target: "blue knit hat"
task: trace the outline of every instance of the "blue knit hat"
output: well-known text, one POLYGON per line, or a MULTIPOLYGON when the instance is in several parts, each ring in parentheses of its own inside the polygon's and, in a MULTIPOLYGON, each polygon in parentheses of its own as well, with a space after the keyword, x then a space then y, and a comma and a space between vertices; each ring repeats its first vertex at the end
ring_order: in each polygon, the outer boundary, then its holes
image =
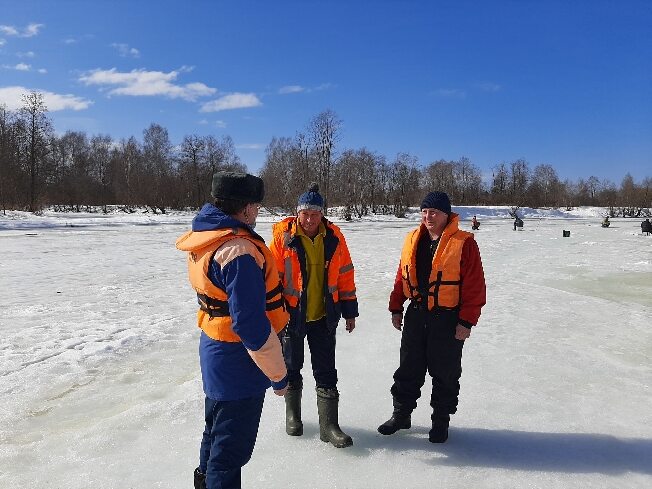
POLYGON ((425 208, 437 209, 450 215, 451 211, 451 204, 449 198, 447 194, 443 192, 435 191, 437 192, 431 192, 426 195, 421 204, 420 209, 422 210, 425 208))
POLYGON ((314 182, 310 184, 308 191, 300 195, 298 200, 297 211, 306 210, 315 210, 323 212, 324 203, 324 199, 319 193, 319 187, 317 183, 314 182))

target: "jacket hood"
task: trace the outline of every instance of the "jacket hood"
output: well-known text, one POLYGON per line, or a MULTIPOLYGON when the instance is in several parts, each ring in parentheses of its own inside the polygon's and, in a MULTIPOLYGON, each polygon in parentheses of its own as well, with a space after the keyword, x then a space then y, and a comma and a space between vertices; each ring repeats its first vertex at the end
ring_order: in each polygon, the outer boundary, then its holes
POLYGON ((186 233, 176 241, 176 247, 183 251, 191 251, 202 248, 219 238, 213 231, 227 230, 231 231, 235 234, 240 234, 252 236, 263 242, 265 241, 257 234, 253 230, 250 226, 226 214, 220 209, 211 204, 206 203, 192 221, 192 230, 186 233))

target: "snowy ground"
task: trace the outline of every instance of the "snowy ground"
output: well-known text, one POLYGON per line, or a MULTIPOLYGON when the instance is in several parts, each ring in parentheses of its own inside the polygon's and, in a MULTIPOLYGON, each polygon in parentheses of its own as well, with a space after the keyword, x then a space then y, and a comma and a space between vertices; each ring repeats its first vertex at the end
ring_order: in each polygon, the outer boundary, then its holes
MULTIPOLYGON (((356 267, 361 316, 352 335, 338 329, 338 366, 341 396, 340 426, 355 439, 352 448, 336 449, 319 441, 314 386, 307 364, 304 397, 305 435, 297 438, 284 435, 283 400, 268 395, 253 460, 242 470, 245 488, 633 488, 652 487, 652 237, 643 237, 637 220, 613 219, 610 229, 600 228, 601 209, 582 209, 569 212, 523 210, 525 230, 515 232, 504 208, 458 208, 466 230, 474 213, 483 223, 476 235, 482 253, 488 286, 488 304, 464 351, 461 402, 446 445, 432 445, 427 440, 429 425, 428 388, 413 416, 413 429, 386 438, 375 430, 391 413, 389 389, 397 363, 400 335, 391 326, 386 307, 403 237, 417 219, 401 220, 386 217, 342 224, 356 267), (561 230, 570 230, 571 236, 563 239, 561 230)), ((0 214, 0 488, 190 488, 202 424, 202 397, 197 356, 198 331, 194 325, 195 301, 186 280, 185 257, 174 248, 174 239, 188 228, 191 215, 52 215, 36 217, 20 213, 0 214)), ((263 215, 257 231, 269 239, 272 217, 263 215)))

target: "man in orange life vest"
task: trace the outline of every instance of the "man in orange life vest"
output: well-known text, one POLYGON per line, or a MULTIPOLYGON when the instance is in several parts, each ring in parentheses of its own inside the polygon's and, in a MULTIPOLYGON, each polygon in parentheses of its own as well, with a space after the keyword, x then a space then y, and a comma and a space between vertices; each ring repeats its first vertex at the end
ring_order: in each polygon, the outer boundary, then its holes
POLYGON ((290 319, 283 338, 283 351, 288 371, 289 386, 286 396, 286 431, 289 436, 300 436, 304 433, 301 418, 301 401, 303 382, 301 372, 304 360, 304 338, 308 338, 313 374, 315 379, 320 432, 320 439, 339 448, 352 445, 352 438, 340 430, 338 422, 338 407, 337 372, 335 365, 336 329, 341 316, 345 318, 347 332, 354 331, 358 308, 354 278, 354 269, 346 242, 339 228, 323 217, 324 202, 316 183, 312 184, 307 192, 298 197, 298 217, 289 217, 273 226, 273 240, 270 247, 283 283, 283 292, 290 314, 290 319))
POLYGON ((452 212, 448 195, 442 192, 431 192, 421 202, 421 225, 408 234, 404 243, 399 266, 389 304, 393 327, 402 332, 399 366, 394 375, 394 383, 391 389, 394 410, 390 419, 377 428, 382 435, 390 435, 399 430, 411 428, 411 414, 415 407, 425 381, 426 370, 432 377, 431 405, 433 410, 429 442, 442 443, 447 440, 450 415, 456 412, 460 385, 462 349, 465 341, 470 335, 472 326, 476 324, 486 300, 484 275, 479 250, 472 234, 458 229, 458 215, 452 212), (410 299, 403 326, 403 303, 410 299))
POLYGON ((263 180, 253 175, 231 172, 218 172, 213 175, 212 188, 213 204, 206 204, 192 221, 192 229, 177 240, 177 248, 188 253, 188 266, 190 282, 197 294, 199 305, 197 316, 201 331, 199 352, 205 403, 205 428, 200 447, 200 461, 194 475, 194 489, 241 488, 241 469, 249 460, 254 448, 266 390, 272 386, 276 395, 283 396, 287 389, 287 374, 278 333, 285 327, 289 316, 285 309, 281 293, 282 289, 274 260, 263 239, 253 231, 259 208, 264 195, 263 180))

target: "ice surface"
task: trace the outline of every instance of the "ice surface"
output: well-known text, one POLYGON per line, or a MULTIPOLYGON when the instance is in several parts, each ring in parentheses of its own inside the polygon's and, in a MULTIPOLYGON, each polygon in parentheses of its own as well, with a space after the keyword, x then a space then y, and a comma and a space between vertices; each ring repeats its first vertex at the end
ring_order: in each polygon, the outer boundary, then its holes
MULTIPOLYGON (((253 460, 242 470, 245 488, 592 488, 652 488, 652 237, 643 237, 637 220, 613 219, 610 229, 600 228, 601 209, 587 208, 570 212, 523 210, 524 231, 514 231, 506 208, 457 208, 468 231, 474 213, 483 224, 475 234, 481 250, 488 287, 488 303, 464 350, 461 403, 444 446, 427 442, 430 415, 428 387, 413 417, 413 428, 386 438, 375 429, 392 413, 389 389, 398 360, 400 335, 390 324, 387 303, 404 235, 416 223, 416 214, 406 219, 376 217, 354 222, 340 222, 355 262, 361 316, 353 333, 338 329, 337 363, 340 380, 340 426, 354 438, 354 447, 340 450, 319 441, 315 396, 309 363, 305 366, 304 437, 285 436, 283 399, 268 395, 253 460)), ((186 280, 185 257, 173 247, 176 237, 189 228, 190 214, 145 215, 45 214, 40 218, 16 212, 0 217, 0 488, 190 488, 202 427, 202 395, 197 356, 198 331, 194 325, 195 301, 186 280)), ((257 231, 269 240, 273 217, 263 213, 257 231)))

